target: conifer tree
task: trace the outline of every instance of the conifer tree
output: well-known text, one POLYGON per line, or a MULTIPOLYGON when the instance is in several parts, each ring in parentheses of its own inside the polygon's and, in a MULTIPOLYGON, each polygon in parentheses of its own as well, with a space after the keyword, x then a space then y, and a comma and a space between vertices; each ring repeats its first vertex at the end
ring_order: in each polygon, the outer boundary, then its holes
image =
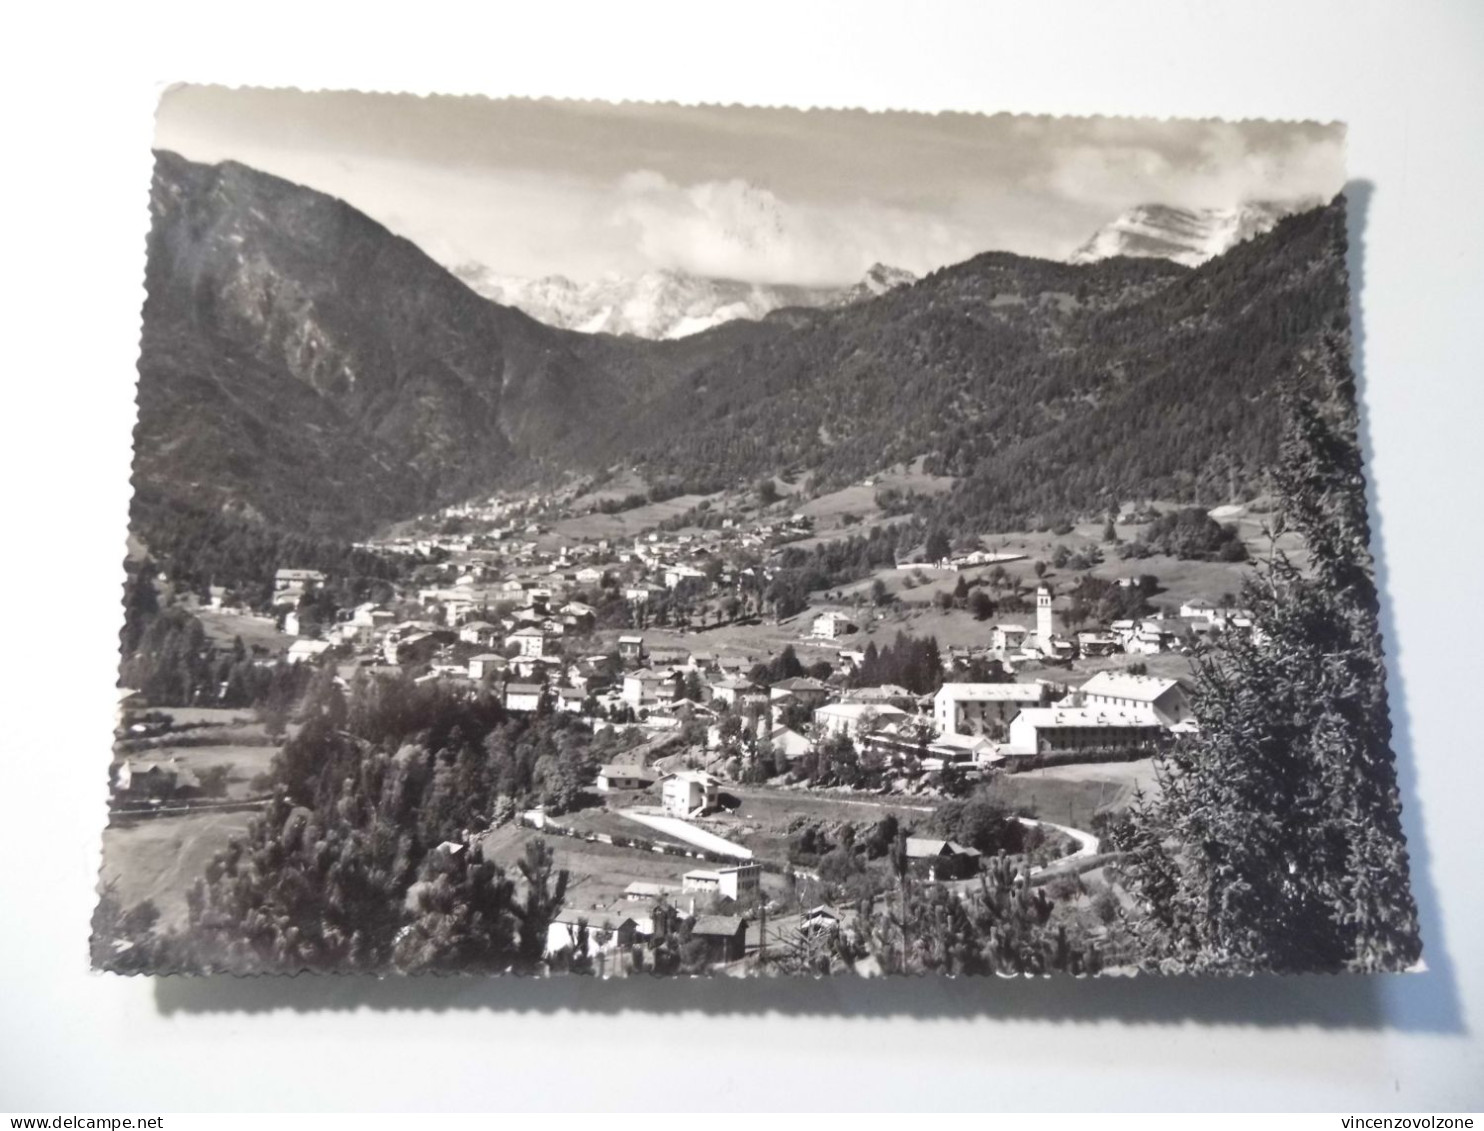
POLYGON ((1200 658, 1195 706, 1202 730, 1157 762, 1160 796, 1137 804, 1120 846, 1129 850, 1129 882, 1150 913, 1142 927, 1150 966, 1189 970, 1288 972, 1403 969, 1417 960, 1420 944, 1408 877, 1388 714, 1360 457, 1354 430, 1353 391, 1343 343, 1330 339, 1308 373, 1327 395, 1322 401, 1286 396, 1287 426, 1273 480, 1279 506, 1275 535, 1293 529, 1302 535, 1310 558, 1306 569, 1276 550, 1241 594, 1258 628, 1251 638, 1228 636, 1200 658))
POLYGON ((419 879, 409 890, 407 901, 414 917, 396 938, 394 960, 398 968, 410 972, 475 973, 498 973, 510 969, 516 959, 513 885, 500 868, 483 858, 479 846, 452 849, 436 848, 426 857, 419 879))
POLYGON ((538 971, 545 952, 550 924, 562 908, 568 881, 568 871, 555 869, 555 854, 543 838, 528 842, 525 857, 517 863, 524 883, 524 894, 514 908, 518 926, 517 954, 520 969, 526 972, 538 971))

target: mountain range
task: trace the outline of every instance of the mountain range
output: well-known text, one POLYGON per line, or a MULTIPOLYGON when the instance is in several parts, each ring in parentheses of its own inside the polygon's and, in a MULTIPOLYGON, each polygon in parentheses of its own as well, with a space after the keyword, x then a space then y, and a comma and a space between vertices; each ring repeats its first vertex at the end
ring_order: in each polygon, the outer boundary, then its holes
POLYGON ((686 490, 709 490, 777 472, 812 476, 817 487, 844 484, 916 455, 960 484, 939 506, 943 523, 963 528, 1101 508, 1110 497, 1185 497, 1256 483, 1277 449, 1276 384, 1322 336, 1346 327, 1343 200, 1290 217, 1195 269, 1161 259, 1118 257, 1078 266, 993 252, 841 305, 789 306, 671 340, 565 330, 483 297, 410 243, 338 199, 232 162, 206 166, 160 152, 153 182, 135 450, 136 515, 183 507, 307 534, 347 537, 479 492, 622 464, 686 490))
POLYGON ((1319 206, 1319 200, 1246 202, 1229 209, 1188 209, 1159 204, 1145 204, 1129 209, 1102 228, 1068 258, 1070 263, 1085 264, 1115 257, 1162 258, 1191 267, 1201 265, 1246 240, 1271 230, 1282 217, 1319 206))
POLYGON ((534 279, 500 275, 479 263, 465 263, 454 268, 454 274, 478 293, 496 303, 515 308, 548 325, 587 333, 630 335, 655 341, 690 336, 737 319, 757 320, 781 308, 836 308, 877 296, 897 286, 910 284, 916 277, 907 270, 876 264, 853 286, 812 287, 696 277, 678 270, 651 271, 629 278, 608 278, 581 284, 558 274, 534 279))

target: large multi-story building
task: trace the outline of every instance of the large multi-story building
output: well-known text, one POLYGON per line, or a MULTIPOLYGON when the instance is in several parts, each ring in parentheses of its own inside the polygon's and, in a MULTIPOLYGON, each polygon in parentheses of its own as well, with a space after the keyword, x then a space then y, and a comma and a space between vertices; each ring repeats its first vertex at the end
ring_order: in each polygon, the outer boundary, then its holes
POLYGON ((939 734, 982 735, 1001 737, 1009 723, 1022 708, 1040 706, 1046 701, 1046 691, 1041 684, 1009 683, 944 683, 934 697, 934 723, 939 734))

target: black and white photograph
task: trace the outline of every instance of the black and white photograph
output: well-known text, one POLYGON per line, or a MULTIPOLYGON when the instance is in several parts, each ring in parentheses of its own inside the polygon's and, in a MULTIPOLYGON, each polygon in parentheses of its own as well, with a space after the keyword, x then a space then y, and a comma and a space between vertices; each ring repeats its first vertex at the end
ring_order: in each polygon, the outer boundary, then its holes
POLYGON ((797 977, 1370 974, 1421 970, 1423 951, 1402 818, 1353 358, 1345 125, 1341 122, 940 113, 439 96, 172 85, 158 103, 148 210, 128 547, 120 581, 117 729, 89 752, 109 793, 90 949, 93 968, 118 973, 797 977))

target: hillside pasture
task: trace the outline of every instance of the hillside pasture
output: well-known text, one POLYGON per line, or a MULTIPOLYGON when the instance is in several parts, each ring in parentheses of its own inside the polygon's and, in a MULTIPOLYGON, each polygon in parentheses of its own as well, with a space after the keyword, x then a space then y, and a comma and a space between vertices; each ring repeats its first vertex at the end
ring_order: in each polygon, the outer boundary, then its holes
POLYGON ((611 515, 597 512, 558 520, 551 524, 550 532, 537 541, 551 544, 590 541, 605 539, 616 542, 630 541, 635 537, 654 529, 661 523, 687 512, 701 502, 712 497, 704 495, 682 495, 663 502, 650 503, 611 515))
POLYGON ((1014 811, 1024 810, 1042 820, 1087 831, 1094 813, 1121 811, 1131 805, 1136 788, 1151 796, 1158 791, 1151 759, 1136 761, 1067 765, 1015 773, 998 773, 992 778, 991 790, 996 799, 1014 811))
POLYGON ((146 899, 152 901, 161 914, 159 930, 184 927, 187 915, 186 895, 216 852, 226 847, 232 838, 245 835, 254 812, 207 812, 110 822, 104 830, 100 888, 111 884, 123 907, 129 908, 146 899))
POLYGON ((573 512, 581 512, 592 508, 604 502, 621 500, 634 494, 645 494, 649 488, 648 482, 635 469, 626 469, 617 473, 601 485, 573 498, 569 506, 573 512))
POLYGON ((250 651, 257 647, 262 648, 270 657, 288 648, 296 638, 280 631, 272 618, 246 614, 230 614, 205 608, 197 608, 193 613, 201 622, 208 638, 218 648, 224 650, 230 649, 235 638, 240 636, 244 644, 250 651))
MULTIPOLYGON (((538 831, 516 826, 505 826, 488 835, 483 842, 485 856, 513 875, 529 841, 543 839, 554 851, 557 867, 569 871, 566 906, 605 908, 624 902, 623 891, 631 882, 644 881, 680 886, 684 873, 706 864, 691 857, 666 855, 647 850, 592 843, 565 836, 544 836, 538 831)), ((648 903, 634 903, 634 914, 647 912, 648 903)), ((643 831, 638 826, 625 822, 632 831, 628 835, 643 831)))
POLYGON ((741 787, 730 783, 725 791, 738 797, 740 804, 730 815, 707 818, 702 824, 707 828, 752 850, 758 859, 786 863, 788 855, 789 824, 800 818, 830 826, 847 821, 862 829, 874 824, 889 814, 896 816, 902 828, 927 831, 935 805, 927 800, 920 803, 895 801, 864 794, 859 799, 834 795, 763 787, 741 787))

